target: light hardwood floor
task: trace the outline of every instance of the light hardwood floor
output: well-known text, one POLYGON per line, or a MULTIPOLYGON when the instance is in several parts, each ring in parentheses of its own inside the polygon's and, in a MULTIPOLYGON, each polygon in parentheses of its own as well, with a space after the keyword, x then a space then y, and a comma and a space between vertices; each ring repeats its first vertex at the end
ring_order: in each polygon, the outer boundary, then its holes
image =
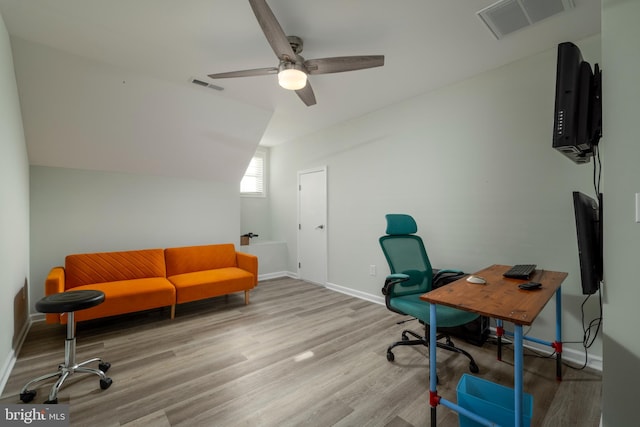
MULTIPOLYGON (((170 321, 168 310, 159 310, 82 323, 77 327, 78 362, 98 355, 113 364, 108 373, 114 383, 108 390, 100 390, 97 377, 75 374, 59 392, 59 403, 69 403, 72 426, 381 426, 425 426, 430 424, 430 409, 428 403, 428 362, 425 348, 397 347, 393 364, 386 360, 386 348, 406 326, 419 332, 419 323, 397 324, 403 317, 388 311, 384 307, 294 279, 285 278, 262 281, 251 295, 251 304, 245 307, 242 293, 178 306, 175 319, 170 321)), ((525 357, 524 390, 534 396, 533 426, 599 426, 602 376, 597 372, 564 368, 564 380, 559 384, 555 378, 555 361, 530 355, 525 357)), ((29 379, 53 370, 63 359, 65 327, 37 322, 32 326, 1 397, 0 403, 19 403, 18 391, 29 379)), ((507 347, 502 362, 496 361, 496 347, 489 340, 482 348, 467 344, 458 339, 455 343, 473 354, 480 367, 479 377, 507 385, 513 384, 512 350, 507 347)), ((460 375, 469 371, 466 358, 438 349, 439 395, 456 402, 456 386, 460 375)), ((457 414, 440 405, 438 409, 438 427, 458 426, 457 414)), ((50 383, 40 387, 33 403, 42 403, 47 397, 50 383)))

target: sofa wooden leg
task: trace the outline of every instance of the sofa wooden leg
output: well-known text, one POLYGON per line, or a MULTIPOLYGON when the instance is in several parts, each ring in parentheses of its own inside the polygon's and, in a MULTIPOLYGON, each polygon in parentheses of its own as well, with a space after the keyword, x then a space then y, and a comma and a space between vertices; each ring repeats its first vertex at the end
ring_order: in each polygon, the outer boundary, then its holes
POLYGON ((248 305, 249 303, 249 291, 247 290, 244 291, 245 295, 245 305, 248 305))
POLYGON ((170 312, 171 319, 174 319, 175 315, 175 304, 173 305, 171 305, 171 314, 170 312))

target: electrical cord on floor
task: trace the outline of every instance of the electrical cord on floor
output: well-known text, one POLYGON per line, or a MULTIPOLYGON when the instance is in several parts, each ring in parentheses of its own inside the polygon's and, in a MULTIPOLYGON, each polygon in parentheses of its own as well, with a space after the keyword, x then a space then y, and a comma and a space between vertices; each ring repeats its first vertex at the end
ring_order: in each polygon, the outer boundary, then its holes
MULTIPOLYGON (((599 333, 602 323, 603 318, 602 313, 602 296, 600 287, 598 292, 599 300, 599 308, 600 312, 599 316, 593 319, 585 326, 585 315, 584 308, 591 295, 586 297, 581 305, 581 317, 583 328, 583 337, 582 341, 562 341, 563 344, 582 344, 584 349, 585 359, 583 364, 579 368, 568 363, 563 359, 563 365, 575 370, 582 370, 586 368, 588 364, 588 350, 594 343, 599 333)), ((525 346, 523 355, 531 357, 548 358, 552 358, 556 356, 556 351, 547 354, 525 346)), ((501 341, 503 346, 514 344, 503 336, 501 341)), ((497 337, 492 337, 491 344, 497 345, 497 337)), ((529 328, 523 335, 527 335, 531 328, 529 328)))
POLYGON ((585 318, 584 307, 591 295, 586 297, 581 305, 581 317, 583 328, 583 337, 582 341, 565 341, 562 343, 578 343, 583 345, 585 356, 585 360, 582 366, 576 367, 569 365, 565 365, 576 370, 582 370, 586 368, 588 364, 588 350, 594 343, 599 333, 603 319, 602 299, 601 286, 598 287, 598 301, 600 313, 599 316, 593 319, 585 327, 585 318), (594 327, 596 331, 593 331, 594 327))
MULTIPOLYGON (((528 347, 523 347, 523 356, 527 357, 548 358, 552 358, 556 355, 556 351, 551 352, 550 354, 546 354, 542 352, 532 348, 528 347)), ((503 336, 501 340, 501 346, 512 346, 513 342, 511 340, 507 339, 503 336)), ((487 340, 490 344, 497 345, 497 337, 492 337, 491 341, 487 340)), ((505 347, 506 348, 510 348, 513 352, 513 347, 505 347)))

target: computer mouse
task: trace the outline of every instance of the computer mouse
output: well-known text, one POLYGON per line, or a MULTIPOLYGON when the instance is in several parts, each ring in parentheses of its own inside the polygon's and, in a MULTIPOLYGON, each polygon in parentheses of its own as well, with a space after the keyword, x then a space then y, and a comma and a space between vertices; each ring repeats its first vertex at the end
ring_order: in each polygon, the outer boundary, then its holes
POLYGON ((475 284, 485 284, 486 282, 487 281, 483 278, 478 276, 470 275, 466 280, 467 282, 475 284))
POLYGON ((526 282, 528 283, 523 283, 517 286, 521 289, 526 290, 531 290, 540 289, 542 285, 540 284, 542 283, 534 282, 526 282))

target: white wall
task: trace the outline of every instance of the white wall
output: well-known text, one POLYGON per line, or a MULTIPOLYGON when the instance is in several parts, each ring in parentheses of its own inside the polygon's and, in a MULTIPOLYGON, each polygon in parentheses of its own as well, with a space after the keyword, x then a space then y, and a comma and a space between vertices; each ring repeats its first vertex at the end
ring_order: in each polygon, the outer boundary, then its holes
POLYGON ((603 425, 607 427, 638 426, 638 410, 637 397, 633 389, 640 381, 640 308, 640 281, 638 277, 638 265, 640 261, 640 224, 635 222, 634 194, 640 191, 640 139, 638 135, 640 112, 640 42, 640 28, 637 21, 640 16, 640 1, 606 0, 603 2, 602 19, 604 137, 602 147, 605 179, 604 183, 605 209, 604 215, 605 235, 604 373, 603 378, 603 425))
MULTIPOLYGON (((385 213, 409 213, 415 217, 433 263, 436 268, 458 267, 470 273, 491 264, 535 263, 541 268, 568 272, 569 276, 563 287, 565 341, 581 341, 580 307, 583 297, 580 290, 578 257, 571 192, 577 190, 593 195, 591 166, 574 164, 551 147, 557 50, 553 49, 432 93, 425 94, 287 144, 271 147, 271 180, 272 238, 288 242, 290 271, 296 272, 296 171, 322 165, 328 166, 328 282, 356 292, 380 296, 380 288, 388 269, 376 239, 385 233, 385 213), (379 266, 377 277, 368 276, 371 264, 379 266)), ((554 305, 550 304, 535 324, 532 334, 550 339, 554 337, 554 305)), ((597 63, 600 58, 600 37, 594 37, 578 43, 586 60, 597 63)), ((568 344, 564 347, 578 357, 582 354, 579 346, 568 344)), ((601 355, 601 345, 598 340, 591 351, 596 358, 601 355)), ((595 303, 588 307, 588 319, 595 317, 595 303)))
POLYGON ((34 302, 43 296, 45 278, 50 268, 64 263, 64 256, 75 253, 155 248, 229 242, 239 245, 240 223, 239 183, 231 183, 72 169, 31 166, 31 292, 34 302))
POLYGON ((24 291, 29 280, 29 188, 28 162, 11 50, 8 33, 0 14, 0 95, 0 162, 0 270, 2 274, 0 285, 0 393, 4 387, 10 370, 15 360, 15 352, 26 326, 27 300, 24 291))

